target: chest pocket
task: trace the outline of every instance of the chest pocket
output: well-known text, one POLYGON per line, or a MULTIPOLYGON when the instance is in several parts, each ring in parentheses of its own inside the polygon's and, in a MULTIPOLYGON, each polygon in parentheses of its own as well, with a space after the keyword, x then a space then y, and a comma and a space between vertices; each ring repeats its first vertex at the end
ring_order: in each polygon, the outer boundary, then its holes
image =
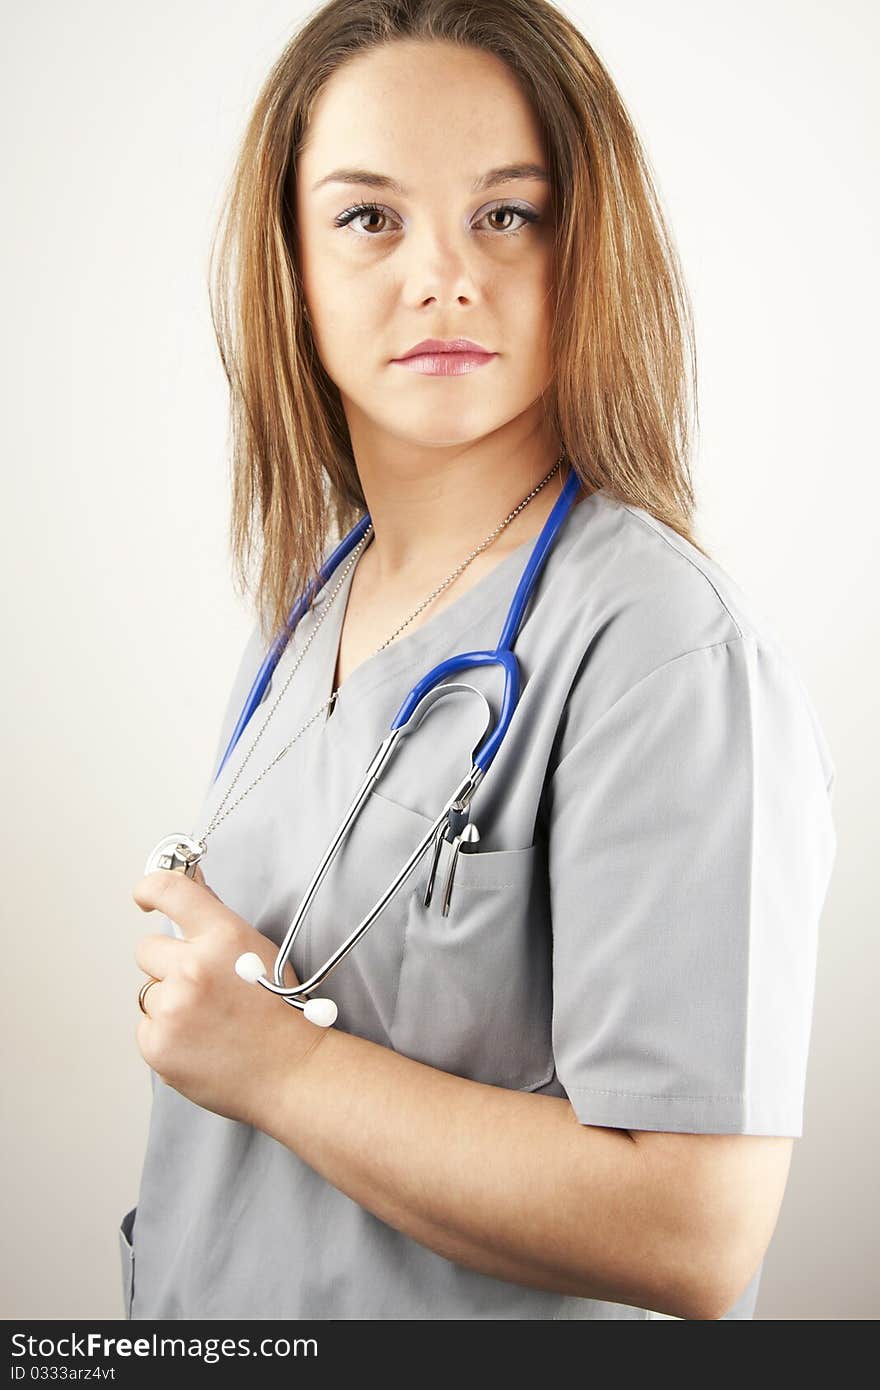
MULTIPOLYGON (((404 928, 398 989, 388 1031, 392 1047, 416 1060, 470 1079, 511 1089, 535 1090, 549 1083, 555 1071, 551 1037, 552 1007, 551 980, 552 949, 546 855, 538 843, 520 849, 461 851, 457 861, 448 916, 442 916, 443 891, 451 850, 445 845, 439 861, 430 905, 423 905, 433 851, 429 849, 407 882, 404 928)), ((432 822, 420 813, 398 805, 398 810, 415 822, 409 838, 416 839, 432 822)))

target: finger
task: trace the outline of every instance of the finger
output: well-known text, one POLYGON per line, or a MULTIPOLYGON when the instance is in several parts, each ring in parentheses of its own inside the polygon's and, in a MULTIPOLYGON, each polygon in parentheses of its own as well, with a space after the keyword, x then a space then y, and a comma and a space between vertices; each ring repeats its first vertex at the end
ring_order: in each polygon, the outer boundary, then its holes
POLYGON ((221 900, 211 887, 207 883, 199 863, 195 864, 194 877, 195 881, 204 886, 219 902, 221 900))
POLYGON ((146 875, 135 886, 132 893, 135 902, 144 911, 159 910, 180 928, 186 938, 194 937, 223 923, 240 924, 242 920, 212 891, 180 871, 157 869, 146 875))
MULTIPOLYGON (((140 1013, 148 1018, 153 1018, 156 1002, 157 1004, 156 992, 157 986, 160 991, 163 987, 163 981, 157 977, 154 983, 150 981, 150 988, 145 988, 143 994, 140 998, 139 1003, 140 1013)), ((139 1022, 139 1027, 143 1024, 142 1018, 139 1022)), ((145 980, 144 984, 149 983, 145 980)), ((143 984, 140 988, 144 988, 143 984)))
POLYGON ((181 950, 186 949, 186 943, 176 938, 167 935, 151 934, 140 938, 136 944, 134 953, 136 963, 141 970, 157 979, 165 979, 173 970, 181 950))

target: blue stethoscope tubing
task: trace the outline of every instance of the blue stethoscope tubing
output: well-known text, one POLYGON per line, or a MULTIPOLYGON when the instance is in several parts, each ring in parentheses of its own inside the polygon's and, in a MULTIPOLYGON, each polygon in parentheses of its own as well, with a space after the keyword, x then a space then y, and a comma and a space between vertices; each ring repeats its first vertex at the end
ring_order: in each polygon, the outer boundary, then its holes
MULTIPOLYGON (((581 482, 571 467, 569 476, 540 533, 519 582, 496 649, 461 653, 438 664, 413 687, 394 718, 391 728, 370 763, 349 806, 302 897, 278 951, 271 981, 267 976, 260 955, 247 951, 235 961, 235 971, 245 980, 258 983, 304 1013, 308 1019, 323 1027, 332 1025, 338 1013, 331 998, 310 996, 363 936, 433 841, 435 856, 425 902, 427 907, 442 842, 460 837, 468 819, 470 802, 502 743, 514 713, 520 693, 520 668, 512 650, 530 597, 557 534, 573 504, 581 482), (497 725, 473 755, 471 766, 406 862, 370 910, 331 955, 309 978, 290 988, 284 985, 284 970, 299 931, 317 891, 344 840, 400 742, 418 726, 437 700, 466 691, 479 696, 491 724, 491 712, 484 694, 471 685, 446 680, 454 671, 492 664, 503 666, 504 687, 497 725)), ((272 644, 249 694, 217 773, 218 777, 254 711, 260 703, 278 660, 313 591, 312 585, 292 610, 285 632, 272 644)), ((362 536, 370 521, 367 514, 335 549, 314 583, 323 585, 362 536)))
MULTIPOLYGON (((424 695, 454 671, 490 664, 500 664, 505 672, 500 717, 495 728, 474 756, 474 763, 485 774, 504 739, 519 698, 520 680, 518 665, 512 649, 522 623, 529 599, 541 573, 549 551, 582 483, 571 466, 566 482, 537 539, 516 589, 496 650, 463 653, 447 659, 428 672, 408 694, 390 726, 393 731, 406 723, 424 695)), ((260 704, 277 665, 302 615, 307 609, 314 593, 325 585, 336 569, 360 541, 372 521, 367 512, 339 543, 289 614, 285 628, 274 640, 254 680, 213 781, 217 781, 253 714, 260 704)))

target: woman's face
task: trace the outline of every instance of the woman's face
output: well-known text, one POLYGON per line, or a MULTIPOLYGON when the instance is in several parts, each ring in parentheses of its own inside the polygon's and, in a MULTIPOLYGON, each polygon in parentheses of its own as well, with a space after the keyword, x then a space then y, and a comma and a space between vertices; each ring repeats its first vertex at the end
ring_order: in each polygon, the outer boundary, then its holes
POLYGON ((531 109, 508 68, 491 54, 444 44, 400 41, 352 60, 334 74, 321 93, 297 168, 298 265, 320 361, 340 391, 355 450, 387 447, 392 439, 411 445, 461 447, 526 414, 544 415, 539 396, 548 384, 553 235, 550 188, 541 133, 531 109), (451 375, 425 374, 394 362, 426 338, 472 340, 494 355, 475 368, 451 375), (513 166, 521 176, 505 178, 496 171, 513 166), (376 208, 355 211, 365 201, 376 208))

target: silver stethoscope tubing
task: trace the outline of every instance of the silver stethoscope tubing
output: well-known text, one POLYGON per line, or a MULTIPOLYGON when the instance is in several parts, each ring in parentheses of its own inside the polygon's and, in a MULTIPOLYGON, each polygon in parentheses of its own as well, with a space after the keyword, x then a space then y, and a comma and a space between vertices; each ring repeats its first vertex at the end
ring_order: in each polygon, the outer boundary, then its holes
MULTIPOLYGON (((581 485, 577 474, 570 467, 567 480, 536 541, 513 598, 496 649, 462 653, 444 660, 422 677, 405 698, 386 736, 370 763, 356 793, 309 884, 277 954, 271 981, 266 977, 264 964, 256 953, 245 953, 236 960, 235 969, 242 978, 258 983, 304 1013, 312 1022, 328 1027, 336 1019, 336 1006, 329 998, 309 998, 360 940, 430 846, 435 843, 434 868, 444 839, 455 840, 468 822, 468 805, 502 744, 520 696, 519 666, 512 647, 521 626, 528 601, 542 571, 552 545, 581 485), (455 671, 493 664, 504 668, 504 687, 497 725, 472 754, 472 766, 392 882, 345 940, 308 979, 293 987, 284 986, 284 971, 299 932, 318 889, 365 802, 403 738, 414 732, 439 699, 471 692, 483 702, 487 730, 493 716, 484 695, 472 685, 447 680, 455 671)), ((316 587, 322 586, 362 536, 371 520, 367 513, 337 547, 317 578, 292 610, 284 631, 275 640, 255 679, 214 779, 215 783, 264 694, 272 674, 316 587)))

